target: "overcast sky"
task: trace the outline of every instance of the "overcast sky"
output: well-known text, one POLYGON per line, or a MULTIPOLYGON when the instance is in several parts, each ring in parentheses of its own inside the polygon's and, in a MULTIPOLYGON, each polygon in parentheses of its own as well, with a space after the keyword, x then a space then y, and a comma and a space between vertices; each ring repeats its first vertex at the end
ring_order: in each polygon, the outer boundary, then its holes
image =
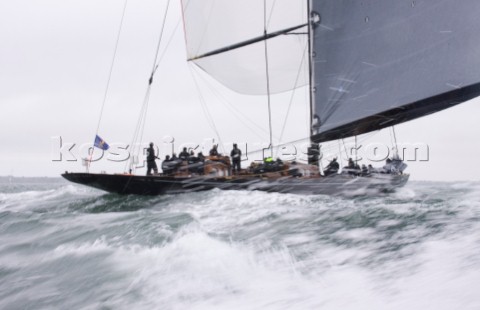
MULTIPOLYGON (((54 162, 58 141, 55 137, 61 136, 64 143, 91 143, 94 139, 124 1, 62 0, 17 0, 0 2, 0 175, 31 176, 57 176, 64 171, 84 171, 80 162, 54 162)), ((129 1, 107 101, 98 133, 109 143, 127 143, 131 141, 150 73, 166 1, 129 1)), ((187 63, 182 28, 179 1, 173 1, 167 23, 165 43, 173 33, 173 39, 158 70, 154 85, 145 130, 144 141, 160 144, 165 135, 175 136, 176 146, 189 142, 200 144, 207 138, 216 137, 215 133, 208 124, 192 76, 193 70, 199 80, 208 79, 187 63)), ((479 180, 480 139, 479 130, 480 101, 476 99, 454 108, 395 127, 399 143, 422 143, 429 146, 429 161, 409 162, 408 170, 414 180, 479 180)), ((239 96, 208 80, 208 85, 214 85, 229 104, 218 102, 209 90, 203 94, 223 142, 248 143, 251 150, 268 141, 268 118, 265 98, 258 97, 239 96)), ((283 142, 306 137, 308 133, 307 119, 308 113, 305 90, 297 90, 283 142)), ((290 95, 280 95, 273 98, 274 136, 279 136, 288 106, 290 95)), ((124 164, 102 161, 94 164, 92 171, 124 172, 124 164)), ((389 131, 384 131, 370 136, 364 143, 390 142, 389 131)))

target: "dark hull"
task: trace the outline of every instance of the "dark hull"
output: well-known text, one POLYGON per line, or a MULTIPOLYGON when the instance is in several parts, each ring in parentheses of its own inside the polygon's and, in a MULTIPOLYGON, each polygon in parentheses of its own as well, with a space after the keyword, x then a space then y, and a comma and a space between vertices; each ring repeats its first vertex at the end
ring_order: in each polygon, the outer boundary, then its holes
POLYGON ((300 177, 265 178, 253 176, 245 176, 222 178, 197 176, 193 177, 145 176, 116 174, 67 173, 66 173, 61 176, 72 182, 82 184, 109 192, 121 194, 154 195, 174 194, 203 191, 217 188, 224 190, 255 190, 271 192, 302 194, 349 195, 360 195, 367 193, 389 192, 403 186, 408 181, 409 175, 373 174, 369 176, 359 177, 348 175, 335 175, 327 177, 314 177, 310 178, 300 177))

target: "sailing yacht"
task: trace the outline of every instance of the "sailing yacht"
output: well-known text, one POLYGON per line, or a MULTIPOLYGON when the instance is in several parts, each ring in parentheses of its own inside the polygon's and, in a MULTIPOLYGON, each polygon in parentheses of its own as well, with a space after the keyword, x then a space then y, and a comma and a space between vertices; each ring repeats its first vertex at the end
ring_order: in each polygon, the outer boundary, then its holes
MULTIPOLYGON (((480 21, 476 15, 480 10, 480 1, 466 0, 461 3, 450 0, 387 1, 251 0, 236 1, 184 0, 182 4, 185 37, 188 60, 227 87, 240 93, 266 96, 271 129, 271 111, 270 94, 292 91, 307 84, 309 91, 310 123, 308 163, 295 161, 281 162, 274 167, 265 162, 252 166, 241 173, 232 175, 229 157, 211 156, 194 169, 185 162, 179 163, 174 173, 142 176, 133 173, 134 160, 128 172, 120 174, 70 173, 61 174, 66 180, 120 194, 161 195, 208 190, 216 188, 227 190, 258 190, 270 192, 335 195, 348 193, 389 192, 407 183, 409 175, 403 172, 405 165, 396 157, 393 171, 374 172, 344 171, 332 174, 322 174, 319 165, 321 144, 387 128, 452 107, 480 95, 480 21)), ((270 143, 267 154, 273 155, 274 145, 270 128, 270 143)), ((154 65, 150 85, 156 70, 154 65)))

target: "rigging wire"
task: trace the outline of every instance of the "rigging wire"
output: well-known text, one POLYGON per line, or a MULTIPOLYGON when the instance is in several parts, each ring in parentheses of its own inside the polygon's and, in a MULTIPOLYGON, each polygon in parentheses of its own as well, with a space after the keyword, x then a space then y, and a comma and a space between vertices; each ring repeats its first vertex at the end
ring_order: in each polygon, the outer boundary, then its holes
POLYGON ((214 120, 209 111, 205 100, 202 94, 201 89, 191 67, 192 66, 189 66, 190 72, 195 85, 197 90, 197 93, 199 97, 201 106, 207 120, 211 128, 215 133, 218 139, 220 146, 222 149, 225 154, 225 151, 223 143, 219 133, 215 124, 214 120))
POLYGON ((396 158, 400 158, 399 153, 397 141, 396 135, 395 126, 391 126, 394 140, 395 151, 394 156, 396 158))
MULTIPOLYGON (((204 38, 207 34, 208 27, 204 27, 203 31, 198 37, 201 39, 198 41, 202 43, 198 45, 198 46, 194 54, 195 55, 199 55, 202 48, 203 42, 205 42, 204 38)), ((214 11, 214 5, 215 5, 214 1, 210 1, 210 7, 205 9, 206 14, 204 15, 207 17, 206 20, 212 20, 212 15, 214 11)), ((190 1, 186 1, 186 5, 184 8, 184 16, 186 15, 190 1)))
POLYGON ((341 154, 342 153, 340 140, 338 140, 338 143, 339 153, 338 153, 340 158, 339 159, 339 164, 341 168, 343 164, 343 162, 341 154))
POLYGON ((163 59, 166 54, 166 53, 178 30, 180 24, 182 20, 181 18, 180 18, 175 27, 165 46, 162 53, 159 58, 158 62, 160 63, 163 59))
MULTIPOLYGON (((258 134, 258 130, 262 131, 263 132, 268 134, 268 130, 260 126, 256 123, 252 121, 252 120, 233 104, 219 91, 210 83, 209 83, 200 70, 197 70, 197 76, 200 76, 212 94, 215 95, 220 102, 225 103, 224 107, 225 106, 245 127, 252 131, 256 136, 262 140, 265 138, 259 134, 258 134), (252 125, 257 128, 257 130, 248 125, 245 121, 249 122, 252 125), (240 118, 241 115, 244 119, 240 118)), ((198 69, 197 65, 192 67, 195 69, 198 69)))
POLYGON ((358 146, 357 135, 355 135, 355 164, 358 164, 358 146))
MULTIPOLYGON (((246 115, 231 102, 205 78, 202 71, 198 69, 198 66, 192 66, 191 68, 195 70, 195 76, 199 76, 204 83, 208 88, 208 89, 220 102, 224 103, 224 105, 242 124, 259 138, 262 140, 265 138, 258 134, 258 131, 259 130, 263 132, 268 134, 268 130, 260 126, 254 122, 246 115), (252 125, 258 129, 252 128, 252 125), (242 115, 243 119, 240 117, 242 115)), ((281 142, 282 138, 277 137, 274 135, 272 136, 280 142, 281 142)), ((291 102, 290 107, 293 100, 294 94, 289 102, 291 102)), ((200 92, 202 87, 199 87, 200 92)), ((301 66, 299 70, 301 72, 301 66)), ((295 86, 299 83, 295 83, 295 86)))
POLYGON ((291 95, 289 105, 287 109, 287 110, 284 121, 280 136, 278 140, 279 143, 281 143, 287 123, 289 114, 292 106, 294 97, 296 93, 296 90, 302 69, 305 59, 305 54, 307 46, 306 44, 304 51, 301 62, 300 63, 299 69, 297 73, 296 79, 294 83, 294 88, 291 95))
MULTIPOLYGON (((275 147, 278 148, 285 146, 286 146, 297 143, 309 141, 310 137, 305 137, 307 138, 296 139, 298 140, 291 141, 281 144, 276 145, 275 147)), ((254 150, 251 151, 248 151, 248 154, 252 154, 259 153, 264 151, 264 148, 260 149, 254 150)))
POLYGON ((137 123, 136 129, 132 139, 132 151, 133 155, 130 162, 130 167, 129 172, 134 171, 135 167, 135 158, 138 158, 139 152, 140 154, 141 144, 140 146, 142 140, 145 126, 147 113, 151 90, 152 85, 154 76, 159 65, 158 59, 163 36, 170 3, 170 0, 168 0, 165 11, 159 37, 156 50, 151 73, 145 95, 141 110, 138 118, 137 123))
MULTIPOLYGON (((128 0, 125 0, 124 3, 121 17, 118 32, 117 34, 115 46, 111 63, 107 81, 105 89, 99 117, 95 134, 95 139, 98 134, 103 114, 105 105, 107 100, 108 93, 110 86, 111 79, 116 58, 120 39, 121 34, 128 2, 128 0)), ((89 160, 87 162, 87 172, 89 168, 92 161, 94 151, 96 147, 93 147, 90 156, 89 160)))
MULTIPOLYGON (((130 163, 130 167, 129 171, 131 174, 134 170, 136 162, 136 160, 140 151, 141 145, 137 144, 136 143, 138 139, 140 131, 142 131, 142 125, 145 121, 147 107, 150 95, 150 89, 151 89, 150 85, 149 85, 145 94, 140 113, 137 122, 133 137, 130 145, 132 146, 131 153, 133 154, 130 163)), ((125 167, 125 171, 128 164, 128 162, 126 162, 125 167)))
POLYGON ((111 80, 112 75, 118 49, 119 42, 123 25, 125 15, 128 2, 128 0, 125 0, 124 4, 121 18, 118 32, 117 36, 113 55, 112 60, 110 67, 108 78, 104 94, 101 108, 100 113, 99 120, 97 124, 96 134, 98 134, 102 117, 103 115, 104 108, 107 98, 111 80))
POLYGON ((346 146, 345 141, 342 137, 342 140, 346 156, 346 158, 350 158, 350 154, 349 156, 346 146))
POLYGON ((274 0, 274 1, 271 8, 268 19, 267 26, 271 25, 270 24, 273 13, 275 6, 277 0, 274 0))

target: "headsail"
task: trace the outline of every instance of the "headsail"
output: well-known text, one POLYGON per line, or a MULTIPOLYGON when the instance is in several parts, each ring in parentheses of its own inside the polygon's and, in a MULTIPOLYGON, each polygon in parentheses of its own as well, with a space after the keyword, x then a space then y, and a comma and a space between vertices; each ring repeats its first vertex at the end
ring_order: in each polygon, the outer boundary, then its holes
POLYGON ((296 82, 300 69, 306 72, 307 68, 303 56, 306 50, 307 42, 307 5, 306 1, 278 0, 266 0, 266 11, 264 5, 264 1, 254 0, 231 1, 201 0, 182 0, 184 23, 188 57, 209 74, 231 89, 241 93, 250 94, 263 94, 267 93, 265 70, 265 59, 264 32, 265 10, 267 21, 267 36, 277 32, 281 34, 268 39, 268 56, 270 75, 270 89, 272 93, 282 92, 307 84, 309 77, 305 74, 299 74, 304 79, 296 82), (198 57, 222 49, 222 53, 206 57, 198 57), (282 32, 289 29, 292 31, 282 32), (241 48, 231 48, 241 46, 241 48))
POLYGON ((341 1, 312 1, 312 11, 320 16, 320 23, 313 28, 314 95, 313 124, 314 133, 312 140, 319 142, 360 134, 390 126, 445 109, 480 95, 480 24, 478 16, 480 2, 476 0, 455 1, 451 0, 386 1, 369 0, 362 1, 345 0, 341 1))

